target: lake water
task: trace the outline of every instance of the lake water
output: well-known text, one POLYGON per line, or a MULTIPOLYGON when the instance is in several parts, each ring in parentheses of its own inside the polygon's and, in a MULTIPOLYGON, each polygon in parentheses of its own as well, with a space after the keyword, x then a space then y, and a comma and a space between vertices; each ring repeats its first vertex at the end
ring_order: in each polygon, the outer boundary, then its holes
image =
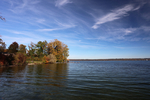
POLYGON ((150 100, 150 61, 82 61, 78 62, 65 64, 49 64, 25 66, 21 66, 9 68, 0 68, 0 100, 150 100))

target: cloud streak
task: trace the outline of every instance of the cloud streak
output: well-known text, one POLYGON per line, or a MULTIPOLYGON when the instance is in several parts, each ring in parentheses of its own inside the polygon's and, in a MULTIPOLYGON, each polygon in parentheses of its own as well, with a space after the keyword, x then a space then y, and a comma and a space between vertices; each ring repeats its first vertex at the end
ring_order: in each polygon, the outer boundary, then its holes
MULTIPOLYGON (((38 12, 35 8, 35 5, 38 4, 40 1, 39 0, 30 1, 30 0, 22 0, 22 2, 13 1, 13 2, 11 1, 10 0, 8 1, 11 4, 11 9, 8 9, 14 13, 21 13, 27 10, 29 10, 37 13, 38 12)), ((21 1, 21 0, 20 0, 21 1)))
POLYGON ((40 29, 36 30, 39 31, 49 31, 62 30, 75 27, 76 25, 71 24, 67 24, 61 23, 57 21, 56 20, 56 24, 57 24, 59 28, 52 28, 40 29))
POLYGON ((122 18, 126 16, 128 16, 128 12, 137 10, 141 7, 138 7, 134 8, 133 5, 127 5, 122 8, 117 9, 112 11, 112 12, 107 14, 104 16, 100 18, 99 17, 97 21, 92 27, 93 29, 97 29, 99 26, 99 25, 109 22, 122 18))
POLYGON ((116 41, 121 41, 119 40, 124 41, 138 41, 142 40, 146 41, 150 41, 150 40, 149 38, 145 38, 145 36, 149 37, 150 36, 149 34, 150 30, 150 26, 142 26, 138 28, 122 28, 110 29, 106 30, 106 33, 102 35, 98 36, 95 38, 85 38, 89 40, 94 40, 96 39, 98 43, 99 40, 106 41, 111 41, 115 42, 116 41))
POLYGON ((19 36, 19 35, 22 36, 27 36, 31 38, 35 38, 39 39, 40 38, 44 38, 40 35, 32 33, 34 32, 24 31, 20 31, 12 30, 4 29, 5 31, 15 34, 19 36))
POLYGON ((67 0, 57 0, 55 5, 56 7, 60 7, 69 3, 73 3, 71 1, 67 0))

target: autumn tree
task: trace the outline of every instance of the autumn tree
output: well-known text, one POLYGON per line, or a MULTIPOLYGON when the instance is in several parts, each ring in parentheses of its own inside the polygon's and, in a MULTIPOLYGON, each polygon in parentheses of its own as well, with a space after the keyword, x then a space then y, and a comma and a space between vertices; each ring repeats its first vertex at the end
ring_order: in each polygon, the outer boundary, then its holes
POLYGON ((47 56, 49 60, 48 62, 51 63, 55 63, 57 61, 56 57, 52 54, 50 54, 47 56))
POLYGON ((19 52, 18 51, 18 47, 19 47, 17 42, 13 42, 8 48, 8 52, 13 53, 19 52))
POLYGON ((26 46, 22 44, 20 44, 19 48, 19 52, 24 53, 26 53, 26 46))
POLYGON ((16 52, 15 59, 14 63, 17 65, 22 65, 26 63, 26 58, 25 54, 24 54, 20 52, 18 52, 17 54, 16 52))
POLYGON ((52 40, 51 42, 49 42, 47 46, 49 46, 47 48, 48 54, 52 54, 56 56, 57 54, 56 50, 55 49, 56 46, 52 40))
POLYGON ((66 61, 68 56, 69 56, 69 51, 67 50, 69 50, 67 45, 56 39, 55 40, 50 42, 49 44, 48 42, 48 54, 54 54, 52 55, 56 56, 57 62, 61 62, 66 61))

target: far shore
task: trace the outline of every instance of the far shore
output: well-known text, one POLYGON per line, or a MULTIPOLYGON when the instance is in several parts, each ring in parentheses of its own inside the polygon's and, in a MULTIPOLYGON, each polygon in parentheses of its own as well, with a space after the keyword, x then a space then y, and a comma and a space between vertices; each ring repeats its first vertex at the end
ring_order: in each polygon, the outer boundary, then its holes
MULTIPOLYGON (((117 58, 115 59, 68 59, 70 60, 68 62, 59 62, 54 63, 54 64, 63 63, 69 63, 69 62, 70 61, 150 61, 150 58, 117 58)), ((43 64, 42 61, 27 61, 26 64, 29 65, 34 65, 43 64)), ((13 67, 18 65, 7 65, 5 66, 0 66, 1 68, 6 67, 13 67)), ((52 63, 48 63, 46 64, 50 64, 52 63)), ((70 62, 71 63, 73 62, 70 62)), ((78 63, 79 63, 80 62, 78 62, 78 63)))
POLYGON ((69 59, 69 61, 141 61, 139 60, 144 61, 150 61, 150 58, 118 58, 114 59, 69 59))

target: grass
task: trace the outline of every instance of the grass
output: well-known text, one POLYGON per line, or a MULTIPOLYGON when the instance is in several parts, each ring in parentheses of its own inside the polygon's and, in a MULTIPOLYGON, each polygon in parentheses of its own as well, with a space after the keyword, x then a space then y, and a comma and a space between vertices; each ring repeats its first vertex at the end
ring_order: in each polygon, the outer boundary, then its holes
POLYGON ((43 62, 41 61, 25 61, 28 63, 34 63, 39 64, 43 62))

